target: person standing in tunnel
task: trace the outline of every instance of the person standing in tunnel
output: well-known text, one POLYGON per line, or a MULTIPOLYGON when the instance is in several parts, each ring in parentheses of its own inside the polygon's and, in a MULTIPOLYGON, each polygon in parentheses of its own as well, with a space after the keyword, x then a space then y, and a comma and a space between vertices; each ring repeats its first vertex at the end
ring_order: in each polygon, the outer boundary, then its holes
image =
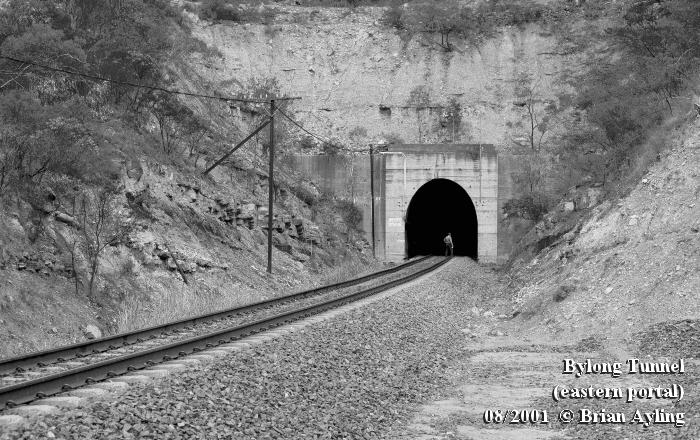
POLYGON ((453 242, 452 237, 450 232, 448 232, 447 236, 445 236, 443 240, 445 244, 446 248, 445 252, 445 256, 453 256, 453 242))

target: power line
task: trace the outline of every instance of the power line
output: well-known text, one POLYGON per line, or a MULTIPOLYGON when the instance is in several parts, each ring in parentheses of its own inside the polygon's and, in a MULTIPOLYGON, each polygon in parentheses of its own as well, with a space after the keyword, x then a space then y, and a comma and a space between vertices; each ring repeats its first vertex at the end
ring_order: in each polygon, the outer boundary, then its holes
MULTIPOLYGON (((240 97, 222 96, 210 95, 183 91, 157 86, 152 86, 134 83, 127 81, 116 80, 97 75, 83 73, 63 68, 52 67, 36 62, 3 55, 0 55, 0 59, 4 59, 29 66, 37 67, 42 69, 80 77, 92 80, 110 83, 129 87, 138 88, 166 93, 176 95, 233 102, 264 104, 269 102, 269 100, 245 98, 240 97)), ((278 112, 300 129, 314 138, 327 145, 337 150, 341 150, 353 153, 357 153, 357 151, 334 143, 315 134, 310 131, 288 115, 279 107, 275 107, 275 113, 278 112)), ((287 101, 301 99, 300 97, 276 97, 275 101, 287 101)), ((263 109, 264 113, 269 117, 271 116, 269 111, 263 109)))
MULTIPOLYGON (((247 136, 244 140, 238 143, 234 148, 205 171, 205 174, 221 163, 231 154, 242 146, 262 129, 269 124, 270 128, 269 165, 268 180, 269 184, 268 209, 268 215, 267 272, 272 274, 272 250, 274 182, 274 143, 275 139, 274 122, 274 116, 278 109, 283 114, 282 110, 275 106, 275 101, 287 101, 302 98, 296 97, 271 97, 266 100, 246 98, 208 95, 181 91, 158 86, 152 86, 111 79, 98 75, 83 73, 63 68, 52 67, 36 62, 0 55, 0 59, 2 59, 21 64, 19 71, 11 73, 15 76, 0 87, 1 89, 16 78, 21 75, 31 66, 46 70, 98 81, 130 87, 162 92, 168 94, 232 102, 264 104, 270 103, 271 111, 265 111, 270 119, 247 136)), ((295 180, 279 170, 277 170, 291 180, 295 180)), ((258 167, 253 161, 249 161, 254 168, 258 167)), ((295 122, 285 114, 287 118, 295 122)))
MULTIPOLYGON (((244 155, 236 156, 235 157, 225 161, 224 163, 229 164, 236 159, 241 159, 245 161, 253 167, 253 168, 261 170, 261 171, 266 168, 265 163, 265 158, 253 151, 250 152, 256 160, 254 161, 244 155)), ((296 181, 297 177, 292 176, 283 171, 281 168, 275 168, 275 172, 280 174, 288 179, 292 182, 296 181)))
MULTIPOLYGON (((269 102, 269 100, 264 100, 245 98, 209 95, 175 90, 157 86, 151 86, 111 79, 96 75, 82 73, 62 68, 57 68, 30 61, 2 55, 0 55, 0 58, 34 67, 81 77, 93 80, 107 82, 132 87, 158 91, 171 94, 193 97, 238 102, 264 104, 269 102)), ((284 101, 302 99, 299 97, 276 97, 275 100, 282 100, 284 101)), ((272 116, 266 108, 262 108, 263 111, 268 117, 272 116)), ((294 179, 281 170, 279 171, 289 179, 294 179)), ((252 166, 259 166, 248 159, 244 157, 252 166)), ((274 114, 281 111, 280 107, 275 107, 274 114)), ((10 72, 5 73, 10 74, 10 72)))
MULTIPOLYGON (((47 70, 85 78, 91 80, 111 83, 131 87, 163 92, 169 94, 225 101, 249 103, 268 103, 269 100, 224 96, 209 95, 176 90, 158 86, 152 86, 134 83, 127 81, 116 80, 97 75, 82 73, 67 69, 48 66, 40 63, 35 62, 2 55, 0 55, 0 58, 18 63, 32 66, 47 70)), ((274 99, 283 101, 301 99, 300 97, 277 97, 274 99)))
POLYGON ((323 138, 313 133, 304 127, 299 123, 292 118, 283 111, 279 110, 281 114, 304 132, 325 144, 330 146, 338 150, 342 150, 354 153, 357 153, 357 151, 338 145, 323 138))
MULTIPOLYGON (((283 171, 280 167, 275 168, 276 173, 277 172, 293 182, 298 179, 292 176, 291 176, 283 171)), ((265 159, 265 158, 253 151, 252 152, 253 156, 257 159, 258 159, 264 163, 265 159)))

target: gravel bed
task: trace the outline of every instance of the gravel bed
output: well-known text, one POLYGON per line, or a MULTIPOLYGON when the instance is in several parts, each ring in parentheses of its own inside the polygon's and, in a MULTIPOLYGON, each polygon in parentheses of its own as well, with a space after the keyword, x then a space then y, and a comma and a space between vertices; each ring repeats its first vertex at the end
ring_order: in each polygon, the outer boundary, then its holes
POLYGON ((348 439, 379 438, 389 434, 393 424, 406 418, 415 404, 434 398, 447 384, 446 371, 449 359, 460 352, 463 340, 458 332, 469 319, 467 303, 474 301, 458 293, 455 285, 468 286, 474 276, 475 263, 461 258, 450 263, 430 279, 383 300, 256 346, 249 350, 233 353, 209 364, 172 376, 164 381, 135 387, 111 402, 97 402, 86 408, 69 410, 60 415, 47 417, 23 430, 4 434, 5 438, 45 438, 49 431, 57 438, 243 438, 247 439, 268 438, 327 438, 348 439))
MULTIPOLYGON (((397 279, 430 266, 435 263, 437 259, 432 258, 396 272, 356 285, 277 304, 265 306, 251 311, 221 319, 199 323, 195 326, 167 332, 156 339, 149 339, 126 346, 122 346, 115 349, 68 360, 69 364, 78 362, 85 365, 148 349, 158 345, 163 345, 237 326, 245 325, 281 314, 359 292, 397 279)), ((34 379, 41 376, 56 373, 58 367, 63 371, 76 367, 62 362, 56 362, 42 367, 28 368, 22 373, 12 373, 0 374, 0 387, 12 385, 19 382, 34 379)))

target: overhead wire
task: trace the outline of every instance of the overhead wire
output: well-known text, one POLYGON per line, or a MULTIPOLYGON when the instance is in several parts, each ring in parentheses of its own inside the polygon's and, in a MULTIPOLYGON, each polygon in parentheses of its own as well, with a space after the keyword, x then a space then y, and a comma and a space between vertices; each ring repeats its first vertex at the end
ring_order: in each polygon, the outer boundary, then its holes
MULTIPOLYGON (((30 66, 34 66, 46 70, 84 78, 92 80, 110 83, 124 86, 149 90, 158 91, 169 94, 200 98, 234 102, 238 102, 254 104, 269 104, 270 100, 256 99, 238 97, 209 95, 191 92, 187 92, 158 86, 154 86, 134 83, 127 81, 116 80, 97 75, 84 73, 71 70, 64 68, 54 67, 32 61, 26 60, 4 55, 0 55, 0 59, 4 59, 24 65, 19 72, 8 72, 8 74, 22 74, 30 66)), ((268 117, 271 117, 278 112, 282 112, 280 106, 275 106, 275 110, 271 113, 264 105, 260 110, 268 117)), ((299 97, 276 97, 274 101, 286 101, 300 99, 299 97)), ((243 157, 249 164, 255 167, 265 168, 245 157, 243 157)), ((282 174, 289 179, 294 180, 292 177, 280 170, 277 170, 282 174)))
MULTIPOLYGON (((245 149, 243 154, 236 157, 244 160, 255 168, 261 171, 266 169, 266 158, 259 154, 255 150, 245 149), (244 154, 251 153, 256 161, 252 160, 244 154)), ((278 173, 290 180, 291 182, 298 180, 298 178, 290 175, 285 172, 279 167, 275 167, 275 173, 278 173)), ((258 134, 256 136, 256 145, 259 146, 258 134)), ((225 162, 229 163, 234 159, 230 159, 225 162)), ((276 113, 278 109, 274 112, 276 113)))
MULTIPOLYGON (((236 157, 245 161, 249 164, 255 169, 259 171, 263 171, 266 169, 265 162, 265 158, 258 154, 252 151, 254 161, 244 155, 236 157)), ((288 179, 289 183, 295 182, 299 179, 292 176, 283 171, 279 166, 274 169, 275 174, 281 175, 287 179, 288 179)))
MULTIPOLYGON (((256 104, 268 104, 271 99, 256 99, 233 96, 210 95, 173 89, 155 85, 148 85, 113 79, 98 75, 80 72, 64 68, 50 66, 36 62, 0 54, 0 58, 24 65, 22 70, 15 73, 22 74, 30 66, 36 67, 41 69, 84 78, 92 80, 130 87, 162 92, 168 94, 215 100, 256 104)), ((306 133, 324 144, 336 149, 358 154, 358 152, 349 148, 343 147, 310 131, 303 126, 281 109, 281 106, 275 106, 274 112, 271 113, 265 106, 260 109, 267 117, 271 117, 275 114, 280 113, 293 124, 306 133)), ((275 97, 274 101, 288 101, 302 99, 299 97, 275 97)), ((296 179, 280 169, 276 170, 291 181, 296 179)), ((246 157, 243 157, 253 166, 263 168, 246 157)), ((265 159, 253 152, 258 159, 264 160, 265 159)))
POLYGON ((324 139, 320 136, 313 133, 304 127, 299 123, 284 112, 283 110, 278 111, 286 118, 296 126, 303 131, 314 138, 320 141, 324 144, 332 147, 337 150, 341 150, 353 153, 358 153, 358 151, 345 147, 336 144, 326 139, 324 139))
MULTIPOLYGON (((117 80, 97 75, 79 72, 64 68, 54 67, 32 61, 26 60, 4 55, 0 55, 0 59, 3 59, 18 63, 23 64, 25 71, 27 66, 32 66, 47 70, 84 78, 96 81, 105 82, 124 86, 161 92, 176 95, 233 102, 237 102, 259 104, 267 104, 271 100, 255 99, 240 97, 211 95, 184 91, 153 85, 147 85, 135 83, 128 81, 117 80)), ((306 133, 324 144, 336 149, 353 153, 358 153, 358 151, 341 146, 310 131, 303 126, 291 117, 278 106, 275 106, 275 110, 272 114, 264 106, 261 110, 269 117, 271 117, 278 112, 300 129, 306 133)), ((287 101, 301 99, 300 97, 276 97, 274 101, 287 101)))
MULTIPOLYGON (((54 67, 32 61, 25 60, 0 54, 0 59, 3 59, 26 65, 37 67, 42 69, 90 79, 95 81, 106 82, 131 87, 163 92, 169 94, 217 100, 233 102, 254 103, 268 103, 269 100, 247 98, 243 97, 225 96, 210 95, 184 91, 158 86, 154 86, 135 83, 128 81, 116 80, 98 75, 79 72, 64 68, 54 67)), ((298 97, 279 97, 274 100, 286 101, 289 100, 301 99, 298 97)))
MULTIPOLYGON (((321 124, 327 124, 331 123, 323 120, 312 111, 306 112, 309 114, 313 117, 321 124)), ((348 148, 345 148, 341 147, 344 151, 353 152, 351 153, 363 155, 361 154, 366 154, 368 153, 363 150, 356 150, 348 148)), ((345 106, 344 109, 351 109, 354 107, 345 106)))

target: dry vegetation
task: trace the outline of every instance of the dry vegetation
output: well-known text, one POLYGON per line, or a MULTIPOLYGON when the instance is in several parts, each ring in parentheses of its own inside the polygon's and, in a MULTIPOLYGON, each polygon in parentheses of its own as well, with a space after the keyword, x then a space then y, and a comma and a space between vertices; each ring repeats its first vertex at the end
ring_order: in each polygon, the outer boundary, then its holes
MULTIPOLYGON (((194 178, 200 158, 216 155, 262 118, 257 108, 241 106, 248 120, 227 132, 223 128, 229 109, 219 103, 205 105, 154 89, 126 87, 123 82, 178 89, 178 65, 194 53, 203 59, 218 55, 192 36, 185 11, 164 0, 11 0, 0 10, 0 56, 25 59, 55 69, 69 70, 110 80, 97 81, 11 60, 0 59, 0 201, 5 211, 17 206, 29 207, 32 244, 42 233, 47 213, 56 213, 56 207, 70 207, 65 223, 80 226, 60 247, 70 254, 75 294, 95 297, 95 279, 99 278, 104 249, 123 243, 130 216, 138 217, 138 206, 130 203, 128 213, 117 213, 111 195, 123 193, 119 185, 123 164, 136 157, 172 167, 183 175, 194 178)), ((667 132, 692 115, 692 95, 700 53, 700 20, 693 0, 643 0, 567 2, 490 1, 486 2, 363 1, 331 2, 307 0, 300 6, 385 6, 383 26, 409 37, 424 38, 437 50, 450 53, 458 47, 474 47, 509 26, 537 26, 557 37, 564 53, 573 54, 590 69, 569 72, 559 80, 568 82, 574 92, 545 101, 535 78, 521 77, 516 89, 526 128, 523 165, 515 179, 524 192, 505 206, 511 215, 539 220, 568 185, 599 182, 622 194, 668 144, 667 132), (555 122, 565 130, 551 130, 555 122)), ((349 202, 316 194, 306 180, 286 170, 277 184, 316 213, 336 211, 340 214, 347 243, 357 236, 359 210, 349 202)), ((244 23, 271 23, 280 12, 266 2, 211 0, 187 5, 203 19, 244 23)), ((244 294, 235 299, 204 289, 192 298, 184 294, 154 299, 151 310, 169 310, 160 319, 217 308, 249 299, 244 294)), ((163 203, 176 219, 188 219, 199 232, 222 238, 221 231, 201 217, 163 203)), ((136 295, 123 313, 119 329, 147 319, 136 295)), ((280 91, 275 78, 262 78, 242 88, 263 97, 280 91)), ((326 282, 345 278, 364 269, 361 262, 326 276, 326 282)), ((283 153, 307 146, 309 139, 279 146, 283 153)), ((248 177, 253 193, 260 178, 253 163, 248 177)), ((257 145, 263 157, 270 141, 262 134, 257 145)), ((329 142, 322 147, 329 155, 345 147, 329 142)), ((137 277, 125 266, 126 278, 137 277)), ((352 136, 363 138, 362 126, 352 136)), ((280 134, 290 129, 279 123, 280 134)), ((457 105, 451 115, 461 114, 457 105)), ((212 86, 202 83, 203 92, 212 86)))

